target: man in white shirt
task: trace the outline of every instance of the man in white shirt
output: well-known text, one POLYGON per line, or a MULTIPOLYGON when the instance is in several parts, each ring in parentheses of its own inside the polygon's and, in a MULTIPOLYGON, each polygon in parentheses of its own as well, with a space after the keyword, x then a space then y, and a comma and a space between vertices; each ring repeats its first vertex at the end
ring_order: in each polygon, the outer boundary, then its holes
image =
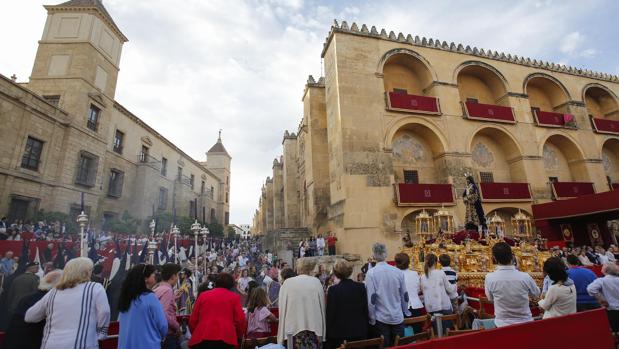
POLYGON ((504 242, 499 242, 492 247, 493 258, 497 266, 496 271, 487 274, 485 281, 485 292, 488 299, 494 303, 495 313, 495 323, 497 327, 532 321, 533 320, 529 305, 529 297, 539 297, 540 290, 530 275, 526 273, 518 271, 513 264, 513 255, 510 246, 504 242))
POLYGON ((325 239, 323 238, 321 234, 319 234, 317 239, 316 240, 316 246, 318 253, 319 256, 323 256, 325 247, 325 239))

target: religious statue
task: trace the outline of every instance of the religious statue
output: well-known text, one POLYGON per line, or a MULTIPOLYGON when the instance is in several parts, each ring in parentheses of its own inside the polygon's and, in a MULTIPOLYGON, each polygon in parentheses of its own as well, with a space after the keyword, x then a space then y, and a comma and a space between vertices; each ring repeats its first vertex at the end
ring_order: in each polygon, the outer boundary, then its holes
POLYGON ((468 175, 466 178, 467 185, 463 194, 463 198, 466 209, 465 216, 465 226, 467 230, 478 230, 480 226, 485 230, 487 230, 485 215, 483 209, 481 202, 481 197, 477 186, 472 176, 468 175))

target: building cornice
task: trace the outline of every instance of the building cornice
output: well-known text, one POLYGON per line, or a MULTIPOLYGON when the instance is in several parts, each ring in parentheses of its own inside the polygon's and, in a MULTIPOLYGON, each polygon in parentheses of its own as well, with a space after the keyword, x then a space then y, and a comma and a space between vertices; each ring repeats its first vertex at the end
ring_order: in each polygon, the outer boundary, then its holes
POLYGON ((194 159, 190 156, 180 149, 170 141, 147 124, 143 120, 136 116, 119 103, 115 101, 114 104, 114 108, 123 114, 128 117, 134 122, 145 129, 165 144, 167 145, 183 156, 186 159, 191 162, 197 167, 210 175, 215 178, 222 180, 219 176, 216 175, 198 161, 194 159))
POLYGON ((435 39, 416 36, 414 38, 410 33, 406 36, 400 32, 397 36, 392 30, 387 34, 386 29, 381 29, 380 34, 374 25, 370 29, 363 23, 360 29, 355 22, 349 27, 346 21, 342 21, 341 25, 335 20, 324 43, 321 57, 324 57, 331 41, 336 33, 343 33, 389 41, 416 46, 457 53, 516 64, 524 66, 562 73, 615 83, 619 83, 619 77, 615 75, 593 71, 555 63, 513 55, 491 50, 480 49, 476 47, 464 46, 461 44, 449 43, 435 39))

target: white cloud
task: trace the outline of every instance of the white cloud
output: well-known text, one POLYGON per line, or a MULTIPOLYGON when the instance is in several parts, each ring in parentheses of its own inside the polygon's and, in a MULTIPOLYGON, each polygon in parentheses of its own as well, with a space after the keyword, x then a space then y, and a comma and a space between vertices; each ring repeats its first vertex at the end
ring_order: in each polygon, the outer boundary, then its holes
MULTIPOLYGON (((295 132, 302 114, 301 94, 308 74, 318 75, 320 71, 320 52, 333 19, 355 21, 402 33, 429 37, 543 59, 566 60, 564 56, 594 57, 598 51, 595 45, 586 45, 585 33, 574 30, 576 19, 591 15, 608 4, 592 2, 585 6, 575 1, 551 5, 548 0, 511 3, 475 1, 466 2, 354 2, 354 6, 338 2, 269 0, 208 1, 188 0, 172 4, 166 0, 105 0, 104 4, 130 41, 124 45, 116 99, 193 157, 202 160, 217 136, 218 129, 223 128, 224 143, 233 157, 231 205, 231 222, 249 223, 257 203, 262 182, 271 172, 272 159, 281 153, 281 138, 285 128, 295 132)), ((4 50, 0 58, 0 73, 5 75, 17 74, 20 81, 27 80, 45 20, 45 11, 40 5, 61 0, 30 1, 8 0, 0 2, 0 13, 7 14, 0 22, 4 50), (33 25, 23 25, 25 19, 33 25)))
POLYGON ((586 43, 586 39, 584 35, 579 32, 571 32, 562 39, 560 47, 560 51, 571 56, 577 56, 587 58, 591 58, 595 56, 596 50, 592 48, 583 49, 582 46, 586 43))

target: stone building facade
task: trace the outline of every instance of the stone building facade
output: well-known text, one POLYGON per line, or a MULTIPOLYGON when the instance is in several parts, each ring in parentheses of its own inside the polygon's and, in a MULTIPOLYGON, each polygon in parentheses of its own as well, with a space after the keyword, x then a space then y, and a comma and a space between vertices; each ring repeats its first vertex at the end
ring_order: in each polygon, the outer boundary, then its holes
MULTIPOLYGON (((506 223, 506 235, 512 234, 510 219, 519 211, 530 216, 532 204, 619 188, 619 78, 615 76, 432 39, 413 37, 368 27, 336 22, 330 30, 322 53, 326 74, 317 81, 309 76, 303 95, 304 115, 296 133, 285 132, 283 142, 284 224, 289 227, 306 227, 314 234, 335 232, 340 250, 367 256, 372 242, 384 241, 393 249, 399 247, 403 231, 415 232, 415 218, 424 210, 431 215, 441 208, 452 213, 457 227, 463 227, 465 210, 462 198, 466 174, 473 175, 481 189, 483 204, 487 217, 500 216, 506 223)), ((271 212, 264 209, 271 198, 264 192, 255 215, 253 233, 270 232, 271 212)))
POLYGON ((228 224, 231 157, 219 139, 206 154, 206 162, 193 159, 114 99, 122 46, 127 40, 99 0, 72 0, 59 5, 45 6, 48 15, 28 83, 18 83, 0 75, 0 130, 4 136, 0 139, 0 213, 12 220, 30 220, 38 210, 63 212, 75 217, 81 209, 81 197, 83 192, 85 212, 90 215, 90 224, 99 227, 106 221, 128 212, 134 217, 144 219, 156 212, 176 212, 177 216, 197 217, 200 221, 228 224))

